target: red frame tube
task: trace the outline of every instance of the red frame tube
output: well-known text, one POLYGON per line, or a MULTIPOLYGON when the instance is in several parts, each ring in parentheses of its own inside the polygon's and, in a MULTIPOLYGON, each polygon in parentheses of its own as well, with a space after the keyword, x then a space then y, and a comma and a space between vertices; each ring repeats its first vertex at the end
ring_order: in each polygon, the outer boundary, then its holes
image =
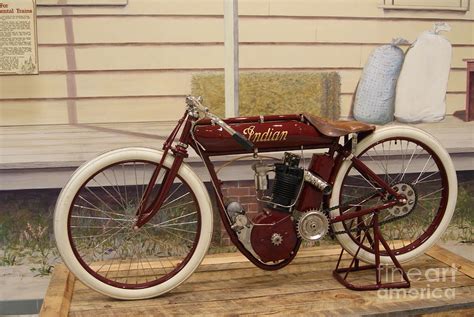
POLYGON ((389 208, 397 204, 399 202, 397 201, 391 201, 379 206, 377 206, 370 208, 364 209, 357 211, 340 215, 335 217, 335 218, 330 219, 330 224, 343 221, 351 219, 365 215, 370 213, 379 211, 383 209, 389 208))
POLYGON ((382 179, 371 170, 360 160, 356 157, 355 156, 351 158, 353 165, 356 169, 358 171, 363 175, 366 175, 373 180, 381 187, 387 191, 389 193, 398 199, 404 198, 399 194, 392 188, 382 179))
POLYGON ((163 156, 159 164, 155 170, 146 189, 141 205, 138 209, 137 214, 137 219, 135 224, 135 228, 140 228, 145 224, 157 213, 164 201, 172 185, 180 167, 185 157, 187 157, 187 152, 186 147, 190 140, 190 133, 192 125, 191 119, 186 112, 173 131, 163 146, 163 156), (171 148, 175 158, 171 167, 166 173, 164 177, 164 182, 160 188, 159 193, 148 208, 146 208, 151 193, 154 185, 168 153, 171 148), (185 119, 186 121, 179 140, 179 144, 172 149, 172 143, 185 119))
POLYGON ((163 155, 158 166, 154 171, 146 188, 143 196, 142 201, 137 211, 136 215, 138 218, 142 214, 148 212, 144 210, 145 208, 153 187, 156 181, 165 159, 171 147, 172 142, 175 138, 187 114, 185 113, 166 140, 163 145, 163 151, 164 149, 163 155))

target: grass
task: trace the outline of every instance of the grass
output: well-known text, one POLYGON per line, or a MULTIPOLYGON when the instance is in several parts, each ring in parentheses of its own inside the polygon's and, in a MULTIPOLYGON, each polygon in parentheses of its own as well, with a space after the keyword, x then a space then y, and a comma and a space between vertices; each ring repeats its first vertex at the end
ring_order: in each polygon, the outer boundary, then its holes
POLYGON ((474 182, 469 183, 459 187, 457 203, 453 217, 448 228, 442 237, 443 241, 457 241, 463 243, 474 243, 474 182))
POLYGON ((26 264, 30 265, 32 271, 39 275, 47 275, 51 273, 54 263, 58 258, 53 235, 52 224, 54 205, 58 192, 57 190, 42 190, 37 191, 22 191, 0 192, 0 266, 6 266, 26 264))

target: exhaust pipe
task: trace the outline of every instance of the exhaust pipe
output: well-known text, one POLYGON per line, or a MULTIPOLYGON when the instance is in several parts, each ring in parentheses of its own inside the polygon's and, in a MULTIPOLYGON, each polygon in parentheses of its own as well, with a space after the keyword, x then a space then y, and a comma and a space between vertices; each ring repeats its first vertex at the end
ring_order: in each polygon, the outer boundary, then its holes
POLYGON ((332 191, 332 186, 324 180, 318 176, 307 170, 305 170, 304 173, 304 180, 314 186, 318 189, 324 194, 322 195, 327 195, 331 193, 332 191))

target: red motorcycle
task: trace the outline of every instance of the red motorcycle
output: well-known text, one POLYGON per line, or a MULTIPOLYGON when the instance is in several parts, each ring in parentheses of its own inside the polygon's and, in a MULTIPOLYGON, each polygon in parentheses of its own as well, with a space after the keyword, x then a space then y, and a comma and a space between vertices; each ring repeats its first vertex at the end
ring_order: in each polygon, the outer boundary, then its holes
MULTIPOLYGON (((102 154, 81 166, 63 189, 57 202, 54 219, 55 238, 61 255, 68 268, 86 285, 108 296, 124 299, 150 298, 168 292, 182 283, 196 270, 208 250, 213 232, 213 216, 211 200, 204 184, 184 160, 188 157, 188 147, 192 148, 202 160, 209 173, 219 215, 232 242, 253 263, 261 269, 276 270, 288 265, 295 257, 302 244, 319 240, 327 235, 335 237, 356 262, 360 260, 369 264, 366 268, 378 267, 382 264, 393 264, 397 266, 422 254, 438 240, 448 225, 454 210, 457 194, 456 173, 449 155, 434 137, 421 130, 408 126, 392 126, 380 128, 354 121, 328 121, 306 114, 257 116, 220 119, 201 104, 200 98, 187 97, 185 113, 164 143, 162 151, 149 148, 123 148, 102 154), (220 180, 213 165, 211 157, 236 154, 253 158, 252 170, 255 177, 256 197, 262 210, 254 217, 250 217, 238 202, 227 200, 222 193, 220 180), (306 166, 301 160, 308 151, 313 156, 306 166), (285 152, 275 158, 264 152, 285 152)), ((335 276, 348 287, 359 289, 346 282, 338 273, 349 273, 350 269, 336 269, 335 276)), ((360 289, 376 289, 384 286, 378 275, 376 284, 360 289)), ((407 278, 405 283, 391 285, 397 287, 408 287, 407 278)))

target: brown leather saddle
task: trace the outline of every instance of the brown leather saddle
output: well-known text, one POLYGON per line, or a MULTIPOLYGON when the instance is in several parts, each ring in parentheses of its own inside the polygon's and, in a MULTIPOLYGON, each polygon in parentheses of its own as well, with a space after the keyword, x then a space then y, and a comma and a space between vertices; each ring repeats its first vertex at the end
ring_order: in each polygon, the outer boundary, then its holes
POLYGON ((356 121, 340 121, 342 120, 334 121, 328 120, 306 113, 302 114, 308 122, 321 133, 326 136, 333 137, 339 137, 347 135, 351 133, 367 132, 371 132, 375 130, 375 126, 356 121))

